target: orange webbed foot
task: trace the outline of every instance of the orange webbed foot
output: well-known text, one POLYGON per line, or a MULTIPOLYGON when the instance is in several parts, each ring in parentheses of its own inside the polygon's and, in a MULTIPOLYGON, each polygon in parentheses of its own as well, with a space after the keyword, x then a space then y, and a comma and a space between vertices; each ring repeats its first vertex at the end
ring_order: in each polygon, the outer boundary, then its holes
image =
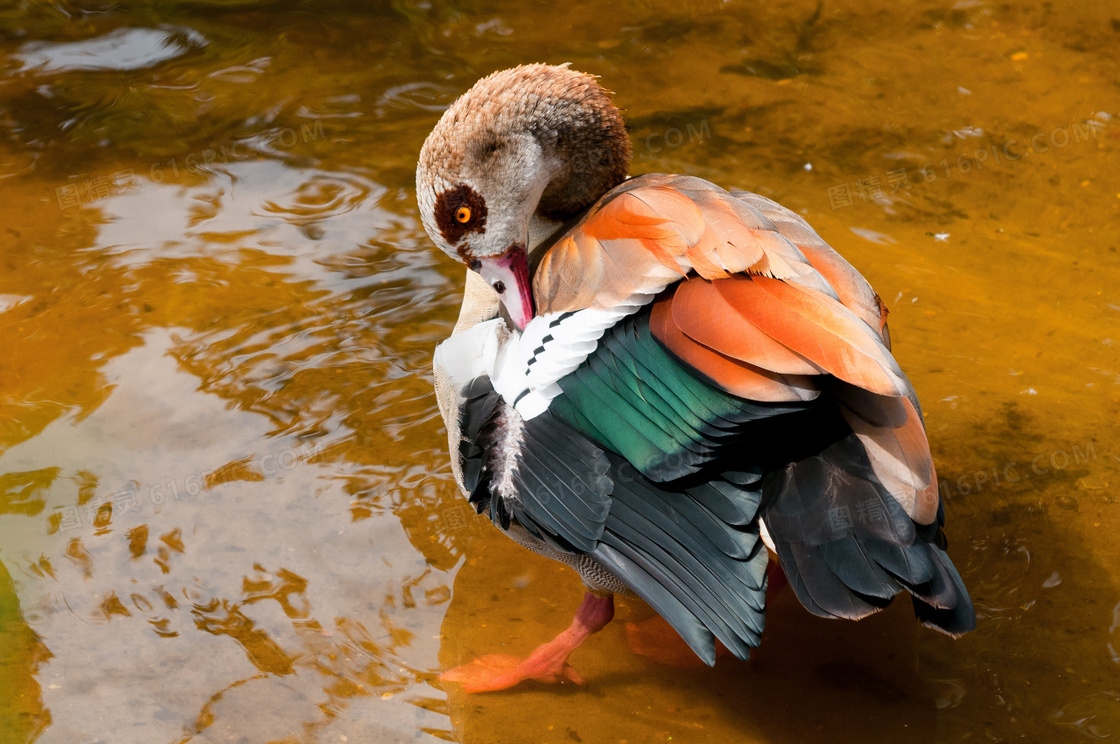
POLYGON ((557 683, 566 680, 582 685, 584 681, 564 659, 550 658, 538 658, 535 654, 525 659, 507 655, 486 655, 446 672, 439 678, 443 681, 461 684, 464 692, 469 693, 489 692, 508 689, 524 681, 531 680, 549 683, 557 683))
POLYGON ((584 680, 567 662, 568 657, 588 637, 606 625, 613 618, 613 596, 602 596, 587 592, 571 625, 553 640, 540 646, 526 659, 505 655, 487 655, 447 671, 440 677, 441 681, 461 684, 464 692, 473 693, 496 691, 508 689, 524 681, 531 680, 553 683, 568 681, 583 685, 584 680))

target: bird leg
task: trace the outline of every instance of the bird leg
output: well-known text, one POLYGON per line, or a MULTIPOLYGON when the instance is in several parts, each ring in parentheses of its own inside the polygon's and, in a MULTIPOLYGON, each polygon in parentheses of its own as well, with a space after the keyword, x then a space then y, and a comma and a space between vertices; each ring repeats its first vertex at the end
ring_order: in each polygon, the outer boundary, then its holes
POLYGON ((508 689, 528 679, 554 683, 566 679, 578 684, 583 684, 583 680, 567 662, 568 656, 590 636, 604 627, 612 620, 614 614, 613 595, 587 591, 570 626, 552 640, 540 646, 526 659, 505 655, 487 655, 443 673, 440 680, 461 684, 464 692, 473 693, 508 689))

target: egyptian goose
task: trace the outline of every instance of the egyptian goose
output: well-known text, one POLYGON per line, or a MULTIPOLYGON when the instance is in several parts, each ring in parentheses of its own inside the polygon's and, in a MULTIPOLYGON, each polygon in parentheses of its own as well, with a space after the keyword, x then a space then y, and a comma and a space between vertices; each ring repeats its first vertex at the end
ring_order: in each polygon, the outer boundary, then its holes
POLYGON ((899 593, 908 591, 920 622, 955 637, 975 627, 974 610, 961 578, 944 550, 943 512, 917 396, 890 352, 885 307, 864 278, 794 213, 757 194, 723 189, 696 177, 654 174, 627 179, 631 149, 620 113, 593 77, 562 67, 533 64, 494 73, 478 82, 448 108, 422 147, 417 172, 417 194, 423 226, 437 247, 468 267, 464 305, 452 336, 437 347, 434 358, 437 399, 447 427, 454 476, 471 504, 520 545, 576 569, 588 590, 569 629, 525 659, 490 655, 443 674, 469 692, 504 689, 524 680, 580 679, 566 661, 573 650, 612 619, 614 593, 633 593, 651 605, 707 664, 715 662, 716 638, 740 659, 759 643, 764 621, 769 547, 803 607, 818 616, 858 620, 883 608, 899 593))

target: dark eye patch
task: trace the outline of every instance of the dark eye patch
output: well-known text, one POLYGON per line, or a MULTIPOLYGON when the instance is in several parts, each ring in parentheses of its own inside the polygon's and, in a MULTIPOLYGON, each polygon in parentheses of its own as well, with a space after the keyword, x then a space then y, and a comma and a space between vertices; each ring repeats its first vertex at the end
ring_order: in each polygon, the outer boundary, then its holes
POLYGON ((484 233, 487 211, 485 200, 475 191, 464 183, 439 194, 436 199, 435 212, 437 226, 442 236, 448 244, 455 246, 469 233, 484 233), (470 220, 461 224, 456 218, 456 212, 462 205, 470 209, 470 220))

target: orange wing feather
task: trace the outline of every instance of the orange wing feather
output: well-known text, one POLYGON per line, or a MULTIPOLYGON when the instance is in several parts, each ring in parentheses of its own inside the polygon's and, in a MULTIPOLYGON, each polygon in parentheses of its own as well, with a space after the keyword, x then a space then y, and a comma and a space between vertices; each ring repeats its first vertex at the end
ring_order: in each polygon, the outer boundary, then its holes
POLYGON ((718 288, 733 279, 711 281, 695 278, 681 283, 675 291, 672 303, 672 317, 677 327, 692 340, 730 357, 782 374, 819 375, 824 370, 757 327, 750 319, 749 311, 745 311, 733 298, 729 300, 718 288))
POLYGON ((665 298, 656 302, 651 312, 650 328, 655 337, 684 363, 725 391, 744 398, 766 402, 789 402, 813 400, 821 393, 808 375, 785 375, 727 356, 691 339, 684 334, 672 318, 672 298, 665 298))
POLYGON ((794 212, 762 196, 748 192, 733 192, 736 197, 755 208, 771 220, 776 230, 796 246, 814 268, 834 290, 839 300, 865 322, 879 333, 887 347, 890 347, 889 336, 885 329, 887 318, 887 308, 864 277, 833 249, 821 239, 806 221, 794 212))
POLYGON ((731 279, 714 282, 715 287, 728 303, 767 335, 800 354, 832 375, 865 389, 883 395, 906 395, 907 384, 895 362, 878 337, 849 310, 838 301, 771 278, 739 275, 731 279))

